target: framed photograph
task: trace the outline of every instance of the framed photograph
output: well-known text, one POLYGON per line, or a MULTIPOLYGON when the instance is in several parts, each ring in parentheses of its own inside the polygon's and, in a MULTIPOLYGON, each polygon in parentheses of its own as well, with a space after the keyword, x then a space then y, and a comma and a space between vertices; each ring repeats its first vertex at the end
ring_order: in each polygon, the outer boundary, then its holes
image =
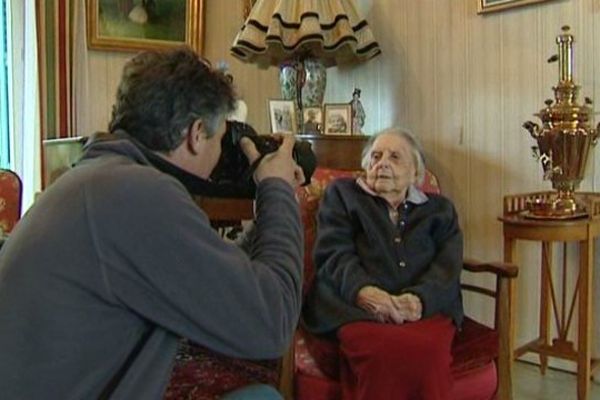
POLYGON ((271 132, 274 133, 295 134, 297 125, 295 106, 294 102, 291 100, 270 99, 268 102, 269 113, 271 126, 271 132))
POLYGON ((347 103, 342 103, 340 104, 325 104, 324 119, 324 128, 323 133, 327 135, 351 135, 351 106, 347 103))
POLYGON ((322 107, 307 107, 303 109, 303 133, 309 133, 316 134, 320 133, 322 129, 323 119, 322 107))
POLYGON ((134 51, 169 48, 184 45, 188 45, 200 54, 202 49, 203 13, 203 0, 181 0, 175 1, 153 0, 86 0, 88 48, 101 50, 134 51))
POLYGON ((510 8, 545 2, 553 0, 477 0, 478 4, 478 14, 484 13, 498 11, 510 8))

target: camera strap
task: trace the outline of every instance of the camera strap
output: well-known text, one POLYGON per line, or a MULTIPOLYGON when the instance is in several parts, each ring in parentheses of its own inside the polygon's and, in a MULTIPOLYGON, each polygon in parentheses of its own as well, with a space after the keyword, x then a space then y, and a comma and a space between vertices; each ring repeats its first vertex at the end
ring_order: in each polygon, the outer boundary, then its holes
POLYGON ((248 168, 244 173, 242 177, 242 182, 245 181, 252 180, 253 182, 253 176, 258 166, 263 159, 267 154, 261 154, 248 168))

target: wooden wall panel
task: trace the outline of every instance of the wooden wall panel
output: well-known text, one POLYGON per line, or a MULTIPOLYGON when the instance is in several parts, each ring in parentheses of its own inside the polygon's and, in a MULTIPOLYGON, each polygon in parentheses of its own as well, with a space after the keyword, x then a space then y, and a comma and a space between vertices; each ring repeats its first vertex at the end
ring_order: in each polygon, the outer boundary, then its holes
POLYGON ((433 23, 437 28, 435 32, 435 39, 436 47, 434 51, 435 58, 434 87, 435 98, 433 99, 434 111, 434 123, 433 132, 435 136, 435 143, 429 163, 430 168, 435 171, 443 185, 444 192, 455 200, 458 212, 461 219, 461 226, 468 226, 468 211, 464 206, 467 202, 469 189, 464 185, 469 182, 464 179, 468 174, 468 161, 466 149, 467 140, 465 136, 466 108, 465 102, 455 100, 465 98, 467 81, 467 71, 464 67, 465 61, 466 33, 465 3, 447 0, 436 3, 435 14, 433 23))

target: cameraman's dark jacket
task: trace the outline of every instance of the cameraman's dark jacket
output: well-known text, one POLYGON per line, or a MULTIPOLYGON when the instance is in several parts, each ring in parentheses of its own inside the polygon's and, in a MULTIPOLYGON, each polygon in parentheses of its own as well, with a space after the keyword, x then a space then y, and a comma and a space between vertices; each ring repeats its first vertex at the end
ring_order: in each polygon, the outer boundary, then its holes
POLYGON ((123 366, 138 344, 140 348, 110 399, 160 399, 167 383, 179 337, 185 337, 228 356, 256 359, 274 358, 281 355, 290 342, 300 311, 301 287, 302 237, 299 211, 291 186, 277 178, 266 179, 258 185, 256 203, 256 228, 246 253, 236 246, 222 240, 211 228, 207 217, 197 206, 179 180, 157 170, 131 141, 123 138, 90 144, 81 162, 45 191, 12 233, 0 254, 0 391, 6 399, 95 399, 123 366))

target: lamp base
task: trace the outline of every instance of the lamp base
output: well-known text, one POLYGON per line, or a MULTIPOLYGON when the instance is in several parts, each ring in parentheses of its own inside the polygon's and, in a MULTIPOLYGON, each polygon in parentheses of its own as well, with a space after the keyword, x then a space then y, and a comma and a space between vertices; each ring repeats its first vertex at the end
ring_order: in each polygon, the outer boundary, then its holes
POLYGON ((307 107, 320 107, 323 102, 326 87, 327 77, 325 65, 321 60, 311 57, 283 62, 280 66, 280 77, 281 93, 284 100, 294 100, 298 109, 303 109, 307 107))

